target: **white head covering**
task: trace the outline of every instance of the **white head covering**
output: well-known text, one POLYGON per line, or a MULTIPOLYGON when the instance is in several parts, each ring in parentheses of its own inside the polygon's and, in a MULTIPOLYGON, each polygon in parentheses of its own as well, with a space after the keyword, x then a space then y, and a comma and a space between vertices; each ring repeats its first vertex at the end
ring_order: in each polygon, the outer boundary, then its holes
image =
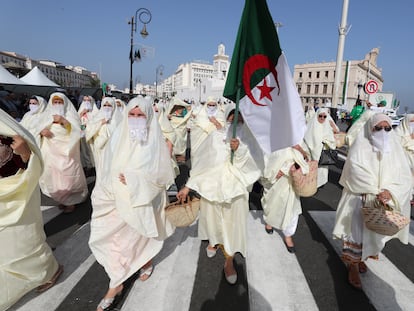
POLYGON ((329 112, 327 108, 320 108, 308 123, 306 132, 304 136, 304 140, 306 143, 304 147, 310 151, 312 159, 317 160, 319 159, 323 148, 323 143, 327 143, 331 149, 335 149, 336 144, 334 136, 333 130, 329 122, 329 112), (323 123, 318 122, 318 116, 324 113, 327 117, 323 123))
POLYGON ((139 221, 134 218, 138 209, 145 208, 150 208, 153 212, 153 200, 159 195, 165 193, 166 189, 174 182, 174 172, 171 164, 169 151, 166 144, 157 119, 153 117, 153 110, 151 102, 141 96, 137 96, 130 101, 126 107, 123 118, 112 137, 111 142, 112 158, 107 161, 110 167, 106 167, 104 171, 111 172, 105 175, 111 179, 104 182, 109 184, 109 189, 113 189, 115 197, 116 206, 124 220, 143 234, 150 234, 141 227, 144 220, 139 221), (128 113, 136 107, 139 107, 146 116, 148 129, 148 139, 146 143, 135 143, 131 141, 128 120, 128 113), (119 180, 119 174, 124 174, 126 179, 127 185, 121 184, 119 180))
POLYGON ((39 106, 39 108, 34 112, 29 111, 25 114, 20 122, 20 124, 32 133, 38 143, 40 142, 40 131, 42 130, 39 126, 39 121, 42 117, 42 115, 47 105, 46 101, 43 97, 39 96, 35 96, 38 102, 39 106))

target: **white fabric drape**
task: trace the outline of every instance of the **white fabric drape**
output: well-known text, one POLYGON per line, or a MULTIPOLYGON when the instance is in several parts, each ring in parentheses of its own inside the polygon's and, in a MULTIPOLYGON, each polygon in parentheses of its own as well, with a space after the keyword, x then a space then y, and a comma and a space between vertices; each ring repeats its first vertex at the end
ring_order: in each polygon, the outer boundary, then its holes
POLYGON ((21 135, 28 144, 32 152, 29 160, 27 169, 19 171, 14 175, 0 179, 0 271, 0 310, 5 310, 12 305, 26 293, 50 280, 58 268, 58 264, 46 242, 46 238, 43 228, 43 222, 40 207, 40 193, 38 181, 43 169, 43 163, 40 152, 32 135, 17 123, 4 111, 0 110, 0 135, 8 136, 21 135))
MULTIPOLYGON (((340 184, 344 187, 342 195, 337 209, 335 227, 333 233, 334 237, 342 239, 348 236, 352 236, 352 217, 355 208, 360 208, 361 204, 361 194, 367 194, 367 204, 371 204, 377 194, 386 188, 398 203, 395 208, 401 211, 406 216, 410 217, 410 204, 412 183, 412 179, 409 165, 400 142, 392 130, 390 133, 391 152, 381 154, 375 151, 369 140, 369 137, 371 133, 370 122, 366 122, 362 130, 350 148, 348 154, 342 173, 340 180, 340 184)), ((397 238, 403 243, 407 245, 408 241, 409 227, 407 226, 395 235, 390 237, 377 234, 363 227, 363 240, 362 259, 378 255, 387 241, 393 238, 397 238)))
POLYGON ((39 127, 42 129, 47 128, 55 135, 51 138, 42 137, 40 147, 45 165, 45 169, 39 181, 42 192, 59 203, 65 205, 71 205, 80 203, 84 201, 88 193, 87 185, 80 158, 80 140, 81 136, 80 121, 76 111, 69 99, 62 93, 53 93, 50 97, 49 102, 42 116, 39 127), (64 100, 64 117, 71 125, 67 128, 59 124, 53 123, 52 97, 59 96, 64 100))

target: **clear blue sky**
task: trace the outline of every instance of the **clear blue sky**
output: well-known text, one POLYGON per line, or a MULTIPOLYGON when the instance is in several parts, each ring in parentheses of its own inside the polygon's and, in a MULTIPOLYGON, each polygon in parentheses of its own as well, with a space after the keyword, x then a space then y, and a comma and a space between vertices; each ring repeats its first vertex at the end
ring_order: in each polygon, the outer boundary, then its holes
MULTIPOLYGON (((226 53, 231 56, 244 4, 244 0, 163 0, 143 1, 121 0, 15 0, 2 2, 0 13, 0 50, 11 51, 37 59, 50 59, 69 65, 79 65, 101 74, 103 82, 114 83, 120 88, 129 87, 129 69, 130 27, 127 23, 139 8, 144 7, 151 11, 152 19, 147 28, 149 35, 145 40, 139 34, 142 25, 138 25, 133 41, 155 48, 155 57, 134 64, 133 78, 144 83, 154 83, 156 68, 160 65, 164 65, 164 77, 171 75, 179 64, 195 60, 204 60, 211 63, 219 43, 226 45, 226 53)), ((412 60, 414 29, 412 18, 414 4, 413 0, 349 0, 348 24, 352 26, 345 42, 344 60, 360 60, 374 47, 381 49, 377 62, 383 73, 384 83, 383 91, 395 92, 403 107, 407 106, 414 110, 414 102, 412 98, 414 64, 412 60)), ((296 64, 336 60, 338 40, 338 27, 341 18, 343 0, 267 0, 274 21, 284 24, 279 30, 280 42, 291 68, 296 64)))

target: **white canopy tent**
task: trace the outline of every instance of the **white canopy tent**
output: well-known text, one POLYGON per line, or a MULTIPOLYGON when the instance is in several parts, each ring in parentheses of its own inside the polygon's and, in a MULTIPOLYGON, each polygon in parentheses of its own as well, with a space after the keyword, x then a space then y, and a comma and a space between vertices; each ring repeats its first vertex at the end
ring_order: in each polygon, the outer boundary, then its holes
POLYGON ((16 77, 12 74, 0 64, 0 84, 15 84, 24 85, 27 84, 23 81, 22 81, 16 77))
POLYGON ((21 78, 19 79, 22 81, 26 83, 31 85, 44 86, 48 86, 59 87, 59 86, 44 75, 42 71, 36 66, 29 72, 21 78))

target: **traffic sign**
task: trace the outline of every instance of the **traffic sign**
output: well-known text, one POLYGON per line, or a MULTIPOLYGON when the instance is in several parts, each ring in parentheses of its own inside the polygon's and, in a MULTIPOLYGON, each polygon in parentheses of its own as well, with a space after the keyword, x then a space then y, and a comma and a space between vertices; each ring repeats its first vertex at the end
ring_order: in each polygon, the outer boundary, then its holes
POLYGON ((369 80, 369 81, 365 83, 365 88, 364 88, 366 93, 369 94, 375 94, 378 90, 379 87, 377 82, 374 80, 369 80))

